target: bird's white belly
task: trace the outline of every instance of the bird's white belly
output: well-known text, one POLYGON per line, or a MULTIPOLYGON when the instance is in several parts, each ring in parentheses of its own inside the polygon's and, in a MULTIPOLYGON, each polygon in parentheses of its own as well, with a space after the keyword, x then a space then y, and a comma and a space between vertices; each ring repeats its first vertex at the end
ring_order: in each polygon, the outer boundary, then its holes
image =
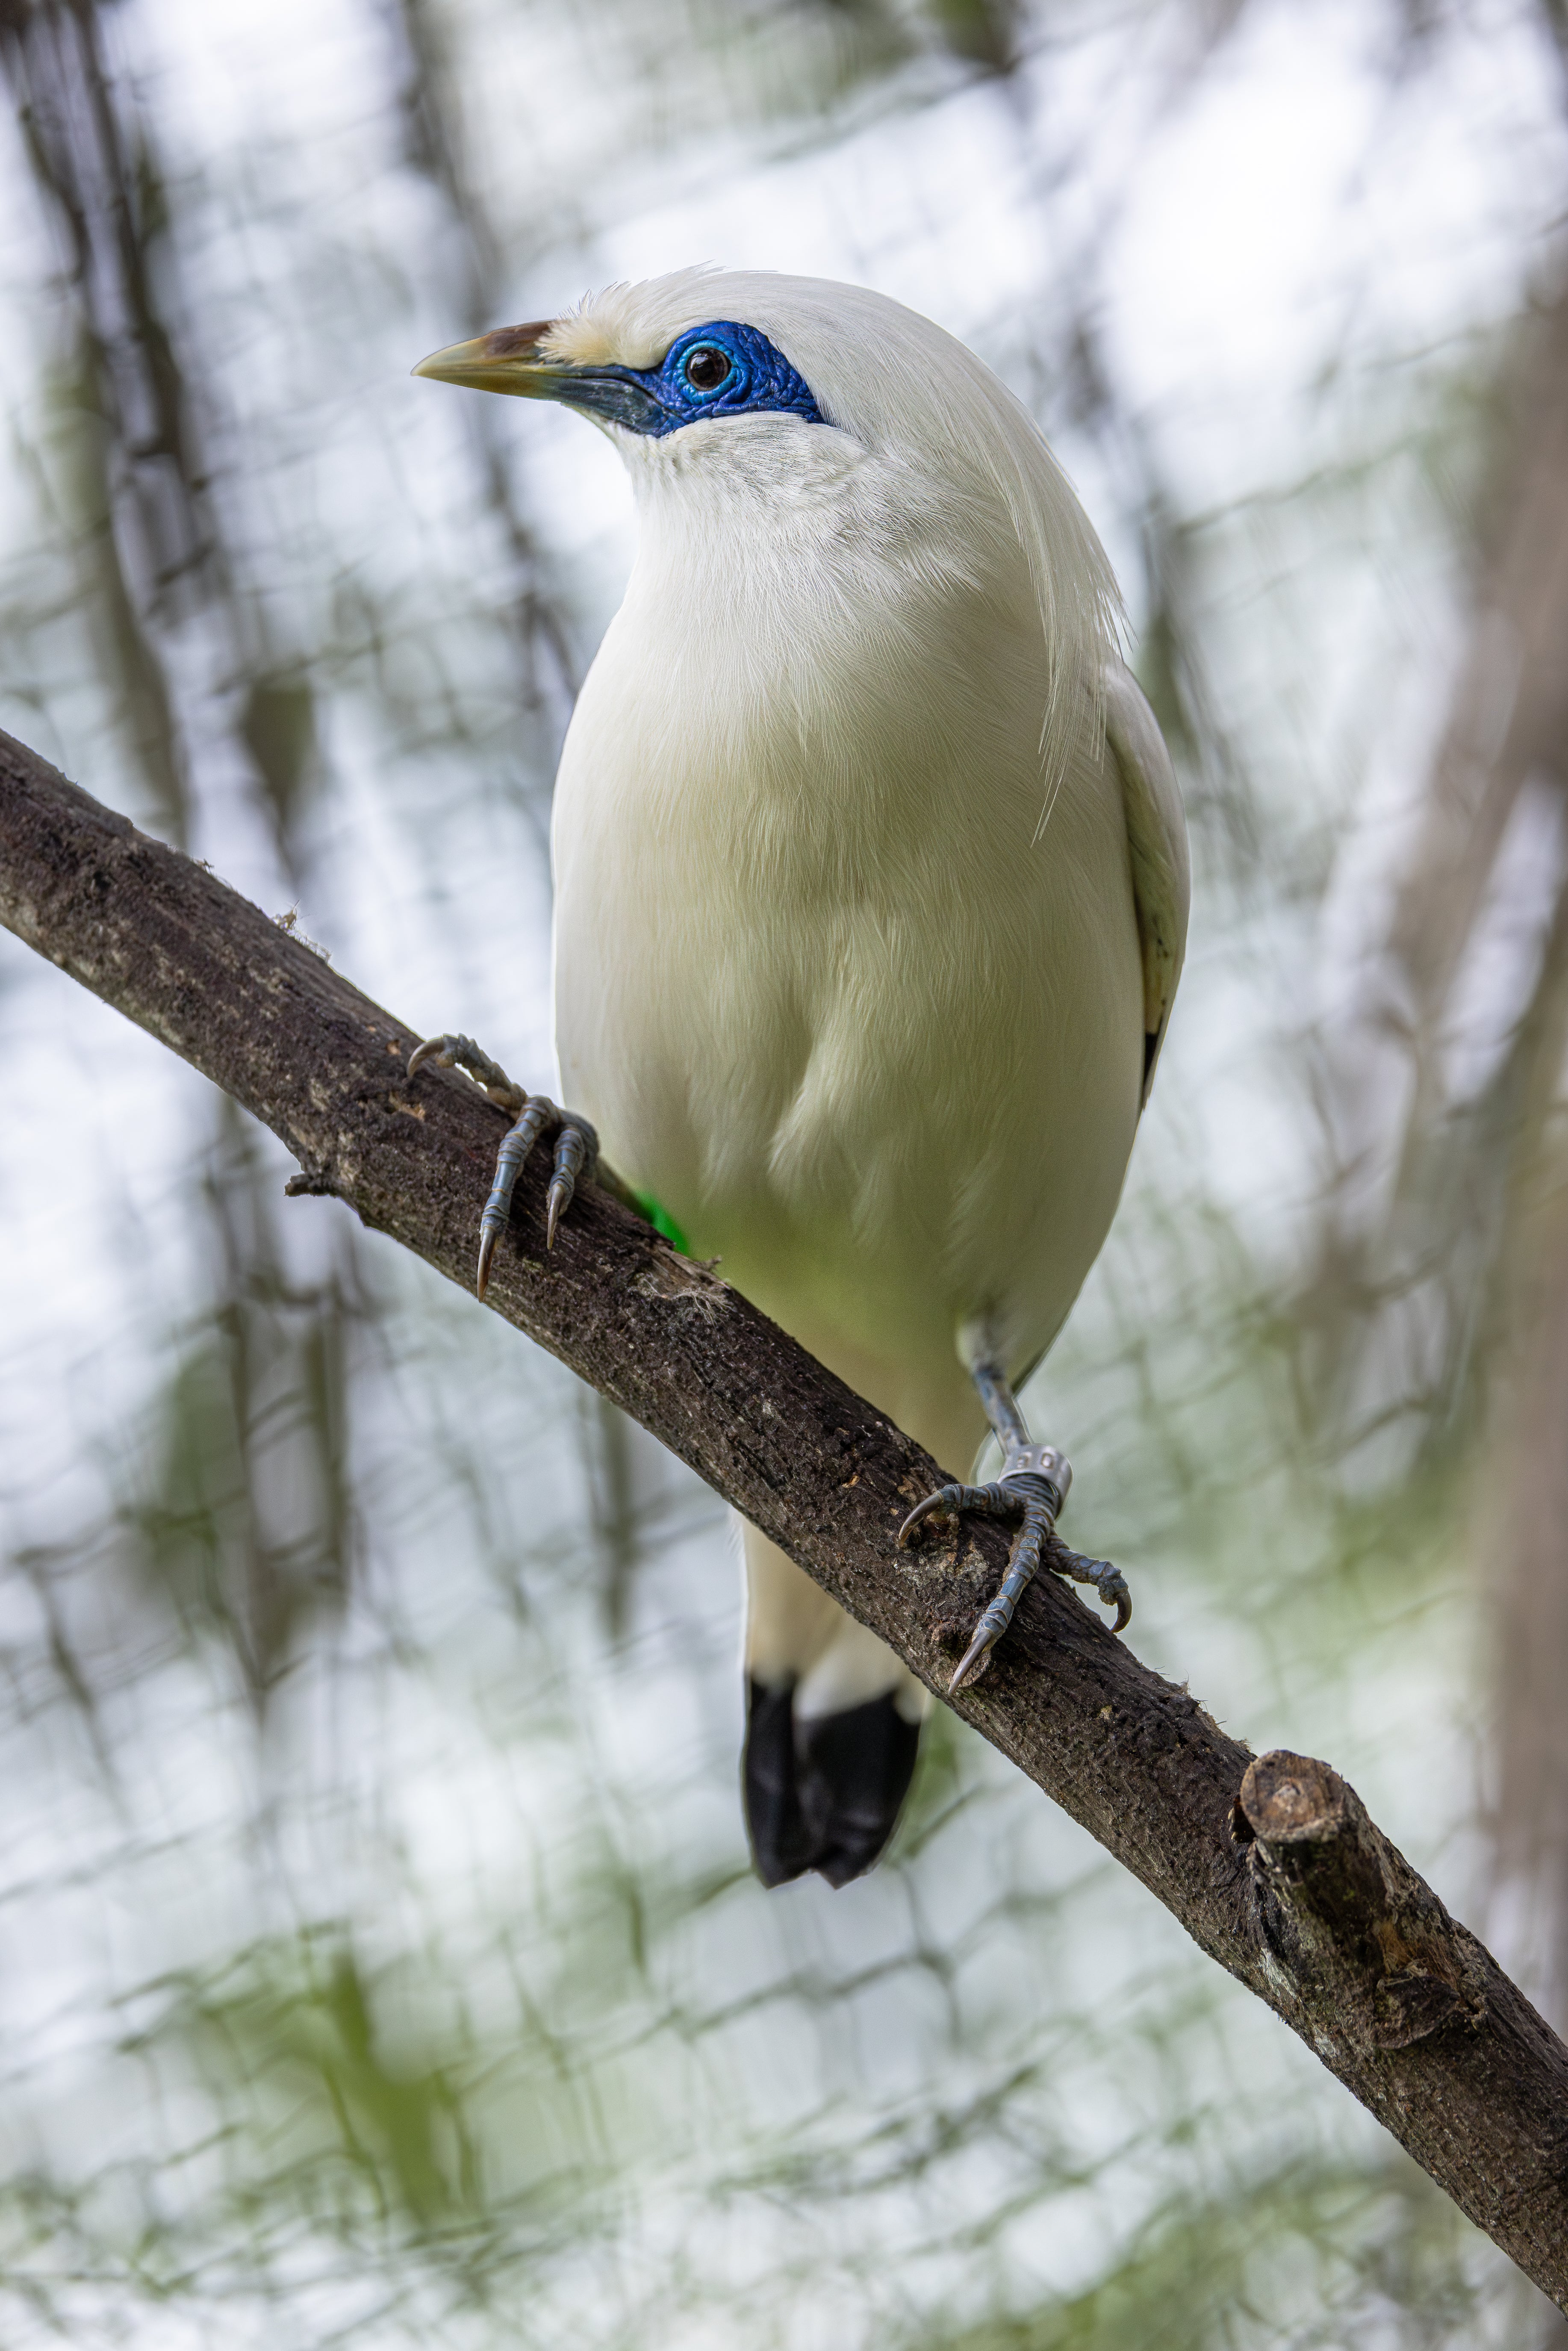
POLYGON ((591 678, 562 761, 556 804, 556 1025, 563 1099, 595 1120, 609 1162, 674 1216, 698 1255, 720 1257, 727 1278, 932 1443, 945 1410, 973 1421, 954 1343, 963 1325, 988 1321, 1010 1367, 1021 1368, 1054 1336, 1102 1243, 1118 1198, 1137 1117, 1143 1034, 1140 967, 1119 790, 1101 765, 1079 763, 1039 841, 1036 778, 927 775, 913 805, 905 769, 828 779, 814 792, 809 760, 724 772, 723 743, 638 741, 611 724, 591 678))

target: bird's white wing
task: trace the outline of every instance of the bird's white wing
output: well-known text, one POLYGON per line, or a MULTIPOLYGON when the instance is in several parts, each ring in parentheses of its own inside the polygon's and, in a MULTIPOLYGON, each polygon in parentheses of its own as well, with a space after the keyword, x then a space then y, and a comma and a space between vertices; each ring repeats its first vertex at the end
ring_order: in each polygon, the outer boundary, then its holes
POLYGON ((1107 742, 1121 776, 1137 924, 1143 961, 1145 1053, 1143 1100, 1146 1102, 1184 960, 1190 896, 1190 868, 1185 816, 1175 771, 1154 714, 1130 672, 1119 662, 1108 664, 1103 674, 1107 742))

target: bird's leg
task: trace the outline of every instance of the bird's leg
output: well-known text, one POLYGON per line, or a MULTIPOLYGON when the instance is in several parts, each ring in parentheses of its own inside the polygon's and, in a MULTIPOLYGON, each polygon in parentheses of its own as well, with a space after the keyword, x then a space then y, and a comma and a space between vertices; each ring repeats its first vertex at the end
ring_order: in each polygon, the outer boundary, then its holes
POLYGON ((476 1288, 480 1300, 485 1295, 497 1241, 507 1224, 517 1176, 538 1139, 546 1133, 556 1134, 554 1166, 547 1200, 546 1246, 552 1249, 559 1219, 571 1201, 579 1176, 598 1170, 598 1137, 588 1120, 557 1107, 548 1096, 530 1094, 512 1082, 504 1071, 473 1040, 456 1034, 426 1039, 411 1055, 407 1071, 411 1077, 424 1064, 465 1070, 494 1102, 514 1115, 515 1123, 500 1144, 493 1185, 481 1218, 476 1288))
MULTIPOLYGON (((1057 1448, 1033 1444, 1009 1383, 996 1364, 982 1363, 973 1367, 972 1375, 1004 1457, 999 1479, 981 1487, 949 1483, 925 1499, 905 1519, 896 1540, 902 1546, 927 1519, 970 1513, 1008 1520, 1019 1527, 1002 1586, 981 1617, 949 1686, 949 1696, 983 1673, 993 1647, 1010 1624, 1019 1598, 1039 1569, 1045 1544, 1064 1505, 1071 1479, 1071 1465, 1057 1448)), ((1120 1633, 1130 1620, 1133 1603, 1124 1577, 1111 1562, 1091 1560, 1059 1547, 1047 1563, 1056 1572, 1094 1587, 1103 1602, 1116 1608, 1115 1630, 1120 1633)))

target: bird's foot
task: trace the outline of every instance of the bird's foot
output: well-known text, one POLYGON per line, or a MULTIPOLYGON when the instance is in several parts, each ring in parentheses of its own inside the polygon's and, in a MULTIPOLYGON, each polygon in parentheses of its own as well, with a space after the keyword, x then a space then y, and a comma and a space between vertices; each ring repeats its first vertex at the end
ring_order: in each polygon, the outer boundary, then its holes
MULTIPOLYGON (((988 1663, 990 1653, 1010 1623, 1019 1597, 1040 1568, 1047 1540, 1064 1504, 1072 1472, 1064 1456, 1052 1447, 1021 1444, 1008 1449, 999 1479, 981 1487, 949 1483, 925 1498, 905 1519, 896 1540, 902 1547, 927 1520, 972 1513, 1017 1524, 1018 1530, 1001 1588, 983 1614, 949 1685, 949 1696, 977 1678, 988 1663)), ((1115 1632, 1120 1633, 1131 1619, 1131 1596, 1122 1573, 1108 1562, 1092 1561, 1060 1546, 1046 1561, 1052 1571, 1094 1587, 1103 1604, 1116 1608, 1115 1632)))
POLYGON ((499 1147, 494 1181, 481 1219, 476 1280, 477 1296, 484 1299, 497 1241, 507 1227, 517 1175, 538 1139, 548 1133, 556 1135, 553 1172, 547 1198, 546 1248, 553 1248, 559 1223, 573 1197, 579 1176, 593 1174, 598 1159, 598 1134, 585 1118, 558 1107, 548 1096, 530 1094, 512 1082, 504 1071, 472 1040, 460 1035, 444 1035, 423 1040, 409 1058, 409 1076, 426 1064, 465 1071, 495 1103, 514 1115, 514 1123, 499 1147))

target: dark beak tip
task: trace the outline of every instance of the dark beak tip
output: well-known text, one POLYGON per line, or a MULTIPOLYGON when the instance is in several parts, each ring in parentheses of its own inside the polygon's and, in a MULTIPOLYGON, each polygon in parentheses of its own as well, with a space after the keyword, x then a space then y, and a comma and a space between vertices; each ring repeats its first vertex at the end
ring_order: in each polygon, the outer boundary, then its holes
POLYGON ((511 359, 536 360, 543 357, 538 347, 555 321, 539 319, 515 326, 494 329, 477 340, 487 360, 511 359))

